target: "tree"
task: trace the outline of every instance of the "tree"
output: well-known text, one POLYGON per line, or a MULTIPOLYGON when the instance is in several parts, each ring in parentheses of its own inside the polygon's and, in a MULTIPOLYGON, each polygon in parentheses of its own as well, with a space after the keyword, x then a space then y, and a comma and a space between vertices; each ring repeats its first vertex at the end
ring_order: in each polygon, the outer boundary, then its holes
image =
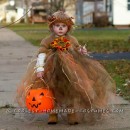
POLYGON ((72 4, 75 4, 77 0, 50 0, 50 4, 51 12, 50 13, 60 10, 64 10, 65 11, 67 7, 72 6, 72 4))
POLYGON ((0 0, 0 4, 1 3, 7 2, 7 0, 0 0))
POLYGON ((25 10, 26 15, 25 16, 25 23, 28 23, 28 12, 27 14, 29 7, 29 5, 28 0, 24 0, 25 10))
POLYGON ((65 0, 50 0, 51 11, 54 12, 58 10, 63 10, 64 8, 64 4, 65 0))

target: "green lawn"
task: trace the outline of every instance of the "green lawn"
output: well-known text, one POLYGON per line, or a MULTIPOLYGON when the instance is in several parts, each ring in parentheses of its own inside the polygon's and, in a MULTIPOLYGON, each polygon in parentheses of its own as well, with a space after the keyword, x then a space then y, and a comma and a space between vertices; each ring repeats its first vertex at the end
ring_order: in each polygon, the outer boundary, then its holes
MULTIPOLYGON (((128 38, 130 35, 130 30, 101 30, 97 29, 93 30, 76 30, 75 28, 75 30, 71 32, 78 40, 80 44, 87 44, 87 49, 91 52, 103 52, 107 53, 114 52, 121 52, 130 51, 130 42, 128 42, 128 38)), ((125 98, 130 100, 130 84, 125 86, 122 84, 125 84, 127 80, 130 80, 130 61, 128 60, 117 60, 113 61, 109 60, 102 60, 104 61, 100 61, 104 66, 116 82, 117 86, 117 91, 119 88, 122 95, 125 98)), ((27 25, 23 24, 17 24, 10 27, 10 29, 11 29, 29 41, 34 45, 38 46, 43 38, 44 38, 50 35, 49 29, 48 28, 46 24, 33 24, 35 25, 29 24, 27 25)))
MULTIPOLYGON (((75 28, 76 29, 71 32, 72 36, 73 35, 77 38, 80 44, 85 44, 87 45, 87 49, 92 52, 101 52, 101 53, 105 52, 109 53, 114 52, 123 52, 130 51, 130 42, 128 42, 128 37, 130 37, 130 30, 113 30, 115 29, 101 30, 97 29, 93 30, 78 30, 75 28)), ((16 32, 20 35, 24 37, 25 39, 29 41, 33 44, 37 46, 39 45, 41 40, 46 37, 49 36, 50 33, 48 28, 46 24, 27 24, 29 25, 21 24, 17 24, 12 26, 9 28, 13 30, 16 32)))
POLYGON ((102 63, 103 65, 107 71, 108 71, 111 76, 115 81, 117 86, 117 90, 121 90, 119 91, 117 92, 120 92, 122 96, 126 99, 129 99, 130 101, 130 83, 127 85, 123 85, 127 83, 127 81, 130 81, 130 60, 104 60, 100 61, 101 65, 102 63))
POLYGON ((17 24, 9 26, 9 28, 15 30, 15 31, 20 30, 25 30, 23 31, 32 30, 39 30, 48 29, 47 24, 43 23, 45 24, 17 24))

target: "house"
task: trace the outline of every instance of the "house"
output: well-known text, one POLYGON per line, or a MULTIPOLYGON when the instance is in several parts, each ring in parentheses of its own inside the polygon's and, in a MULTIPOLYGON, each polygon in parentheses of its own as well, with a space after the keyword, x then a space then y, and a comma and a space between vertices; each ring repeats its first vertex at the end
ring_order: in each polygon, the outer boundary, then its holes
POLYGON ((130 0, 106 0, 106 10, 108 14, 109 18, 109 19, 113 25, 119 28, 120 27, 126 27, 130 26, 130 0))
POLYGON ((104 3, 104 1, 100 0, 96 2, 91 0, 92 1, 84 1, 83 8, 83 23, 85 24, 90 23, 94 23, 94 16, 95 14, 100 15, 102 15, 103 11, 105 14, 105 10, 103 5, 104 3))
POLYGON ((8 3, 9 2, 3 2, 1 3, 0 4, 0 22, 3 22, 5 19, 6 15, 5 10, 6 12, 6 7, 8 3))
POLYGON ((9 4, 6 6, 6 23, 10 23, 15 21, 20 22, 19 18, 20 19, 24 14, 25 10, 25 6, 23 0, 19 1, 21 0, 11 0, 7 3, 9 4), (19 21, 17 21, 18 19, 19 21))
POLYGON ((49 6, 48 0, 43 0, 45 1, 41 0, 32 0, 31 3, 31 8, 32 6, 31 10, 30 21, 33 23, 38 23, 47 22, 47 18, 49 6))
POLYGON ((76 7, 76 20, 77 24, 94 24, 96 20, 97 17, 99 19, 103 17, 101 16, 106 16, 107 14, 105 8, 105 0, 77 0, 76 7))
POLYGON ((126 27, 130 26, 130 0, 78 0, 76 1, 80 3, 77 3, 76 18, 76 20, 78 24, 85 24, 94 23, 94 13, 98 16, 105 15, 103 16, 107 15, 109 23, 110 23, 116 27, 126 27))
POLYGON ((48 8, 49 10, 48 4, 48 0, 9 0, 7 5, 6 8, 6 22, 9 23, 16 21, 19 22, 22 20, 27 21, 28 17, 30 21, 30 22, 34 23, 39 22, 46 22, 47 18, 48 8))
POLYGON ((76 4, 74 0, 65 0, 64 3, 64 7, 67 14, 70 14, 68 15, 74 18, 73 20, 75 23, 76 19, 76 4))

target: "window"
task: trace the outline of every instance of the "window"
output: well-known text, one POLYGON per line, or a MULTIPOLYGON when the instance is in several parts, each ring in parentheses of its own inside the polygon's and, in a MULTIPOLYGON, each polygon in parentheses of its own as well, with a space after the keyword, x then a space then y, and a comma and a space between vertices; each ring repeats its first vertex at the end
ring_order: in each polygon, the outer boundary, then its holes
POLYGON ((128 10, 130 10, 130 0, 128 0, 128 10))
POLYGON ((112 0, 111 0, 107 1, 107 3, 106 8, 107 12, 112 12, 112 0))
POLYGON ((109 4, 110 12, 112 12, 112 0, 110 0, 110 6, 109 4))

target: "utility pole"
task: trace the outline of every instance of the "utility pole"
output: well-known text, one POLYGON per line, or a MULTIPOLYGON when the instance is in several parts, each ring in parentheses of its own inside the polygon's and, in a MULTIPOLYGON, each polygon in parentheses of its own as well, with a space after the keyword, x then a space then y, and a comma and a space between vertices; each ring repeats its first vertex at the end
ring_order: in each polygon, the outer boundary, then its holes
POLYGON ((28 12, 27 14, 28 10, 28 0, 24 0, 25 12, 26 13, 25 18, 25 23, 28 23, 28 12))
POLYGON ((94 0, 94 11, 96 14, 97 10, 97 0, 94 0))
POLYGON ((76 14, 77 18, 76 19, 78 20, 76 20, 78 24, 82 25, 83 23, 83 0, 77 0, 76 7, 76 14))
POLYGON ((104 8, 105 12, 109 11, 107 9, 107 6, 108 0, 104 0, 105 10, 104 8))

